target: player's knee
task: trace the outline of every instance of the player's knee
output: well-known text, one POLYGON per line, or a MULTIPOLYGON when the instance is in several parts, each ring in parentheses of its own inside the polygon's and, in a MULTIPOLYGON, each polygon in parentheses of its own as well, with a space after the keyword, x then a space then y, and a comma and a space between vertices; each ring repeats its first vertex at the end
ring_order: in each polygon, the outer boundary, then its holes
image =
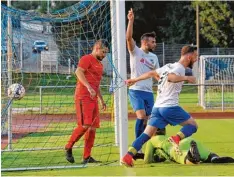
POLYGON ((196 121, 191 117, 186 124, 192 125, 196 127, 197 130, 198 128, 198 126, 196 121))
POLYGON ((90 128, 90 125, 84 125, 82 126, 84 130, 86 130, 90 128))
POLYGON ((136 113, 137 118, 140 119, 147 119, 147 116, 145 110, 137 110, 136 113))
POLYGON ((196 131, 198 129, 198 125, 197 124, 193 126, 195 126, 196 127, 196 131))
POLYGON ((195 120, 194 120, 191 125, 194 125, 192 126, 196 127, 196 131, 198 129, 198 125, 195 120))
POLYGON ((94 127, 90 127, 90 131, 96 131, 96 128, 94 127))
POLYGON ((157 130, 157 128, 149 125, 147 125, 144 131, 144 133, 148 135, 150 138, 151 136, 152 138, 153 134, 154 136, 157 130))
POLYGON ((193 133, 196 133, 198 128, 198 126, 196 125, 190 125, 191 130, 192 128, 193 133))
POLYGON ((192 124, 188 124, 187 126, 188 126, 192 133, 196 133, 198 128, 196 125, 192 124))

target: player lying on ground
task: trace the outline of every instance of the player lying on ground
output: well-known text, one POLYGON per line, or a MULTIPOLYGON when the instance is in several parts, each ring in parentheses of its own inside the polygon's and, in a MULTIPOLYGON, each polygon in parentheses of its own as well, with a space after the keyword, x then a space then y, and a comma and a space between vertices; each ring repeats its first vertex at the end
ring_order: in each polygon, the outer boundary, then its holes
POLYGON ((182 89, 184 81, 191 83, 195 83, 196 78, 192 76, 185 76, 185 69, 188 67, 192 68, 194 63, 197 61, 197 54, 196 47, 192 46, 184 46, 181 50, 181 57, 179 61, 172 64, 168 64, 154 71, 150 71, 139 76, 134 79, 130 79, 125 82, 129 85, 132 85, 139 81, 147 79, 153 77, 158 80, 158 92, 156 100, 147 126, 143 133, 132 143, 132 147, 129 148, 128 152, 121 161, 123 165, 129 166, 133 166, 133 157, 142 147, 145 142, 146 142, 154 135, 158 128, 163 129, 169 124, 174 126, 179 125, 183 126, 176 136, 169 137, 170 142, 175 146, 177 153, 181 153, 178 146, 180 140, 190 136, 197 131, 197 124, 195 120, 184 110, 179 106, 179 95, 182 89))
POLYGON ((148 164, 148 163, 152 163, 163 162, 167 160, 169 160, 182 164, 189 164, 193 163, 195 164, 199 162, 208 163, 234 163, 234 159, 231 157, 219 157, 217 154, 213 153, 203 146, 202 145, 201 143, 194 139, 190 137, 184 139, 180 141, 179 145, 181 152, 182 150, 182 154, 181 156, 177 155, 174 150, 172 144, 168 142, 168 136, 164 135, 158 135, 153 137, 147 142, 145 150, 144 162, 148 164))
POLYGON ((158 135, 151 138, 150 141, 147 142, 145 151, 144 162, 146 163, 161 162, 167 160, 171 160, 181 164, 196 164, 200 162, 200 156, 197 145, 195 141, 190 141, 188 148, 189 149, 183 150, 181 148, 181 153, 179 156, 178 152, 177 154, 172 144, 168 141, 168 137, 164 135, 158 135))

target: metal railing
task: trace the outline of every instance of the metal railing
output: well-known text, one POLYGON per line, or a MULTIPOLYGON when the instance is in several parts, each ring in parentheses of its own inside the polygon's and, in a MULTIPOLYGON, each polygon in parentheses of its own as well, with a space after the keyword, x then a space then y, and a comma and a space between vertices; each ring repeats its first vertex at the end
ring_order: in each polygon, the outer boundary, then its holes
MULTIPOLYGON (((233 89, 234 91, 234 83, 216 83, 212 84, 184 84, 183 87, 191 86, 193 87, 197 87, 197 89, 202 86, 211 87, 219 86, 221 87, 220 92, 216 92, 220 95, 221 93, 221 97, 220 97, 215 100, 221 106, 217 107, 212 107, 212 104, 210 107, 206 106, 203 106, 204 109, 210 109, 221 108, 222 112, 223 111, 227 108, 230 108, 225 105, 225 86, 231 86, 233 87, 232 91, 233 89)), ((41 115, 43 111, 43 89, 49 89, 62 88, 60 89, 67 88, 75 88, 75 84, 74 86, 37 86, 38 89, 39 87, 40 101, 40 105, 39 110, 41 115)), ((233 107, 231 105, 231 109, 232 108, 234 108, 234 95, 233 93, 233 97, 230 98, 233 99, 233 103, 230 104, 233 105, 233 107)), ((102 85, 99 87, 110 87, 110 85, 102 85)), ((156 84, 152 87, 157 87, 157 84, 156 84)), ((200 99, 198 96, 198 100, 197 104, 199 103, 199 99, 200 99)), ((182 88, 182 92, 184 91, 182 88)), ((204 100, 205 102, 207 101, 205 100, 204 100)), ((198 95, 198 92, 197 93, 198 95)))
MULTIPOLYGON (((43 95, 42 91, 43 89, 47 89, 62 88, 73 88, 77 87, 74 85, 72 86, 38 86, 35 88, 39 88, 40 102, 40 107, 39 108, 40 114, 42 114, 43 108, 43 95)), ((110 85, 100 85, 100 87, 110 87, 110 85)))

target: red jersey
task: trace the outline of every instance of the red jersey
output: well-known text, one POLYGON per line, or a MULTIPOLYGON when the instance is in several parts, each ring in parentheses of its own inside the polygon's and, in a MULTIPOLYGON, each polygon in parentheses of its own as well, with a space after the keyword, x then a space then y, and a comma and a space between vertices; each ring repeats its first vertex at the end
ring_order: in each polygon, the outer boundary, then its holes
MULTIPOLYGON (((93 56, 91 54, 81 57, 81 58, 77 66, 85 70, 84 74, 86 79, 92 88, 97 92, 99 88, 103 72, 103 67, 102 63, 93 56)), ((90 98, 90 94, 87 88, 78 80, 77 83, 75 97, 79 99, 90 98)), ((97 99, 97 96, 94 98, 97 99)))

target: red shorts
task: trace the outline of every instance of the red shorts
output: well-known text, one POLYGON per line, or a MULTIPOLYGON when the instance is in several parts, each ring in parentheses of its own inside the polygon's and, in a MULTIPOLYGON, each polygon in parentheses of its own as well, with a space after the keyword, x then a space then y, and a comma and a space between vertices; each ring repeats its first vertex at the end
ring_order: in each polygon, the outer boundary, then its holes
POLYGON ((98 100, 92 100, 86 99, 78 100, 80 99, 75 99, 76 113, 78 121, 78 125, 84 126, 82 125, 87 125, 97 128, 101 127, 100 126, 100 120, 99 113, 98 100))

